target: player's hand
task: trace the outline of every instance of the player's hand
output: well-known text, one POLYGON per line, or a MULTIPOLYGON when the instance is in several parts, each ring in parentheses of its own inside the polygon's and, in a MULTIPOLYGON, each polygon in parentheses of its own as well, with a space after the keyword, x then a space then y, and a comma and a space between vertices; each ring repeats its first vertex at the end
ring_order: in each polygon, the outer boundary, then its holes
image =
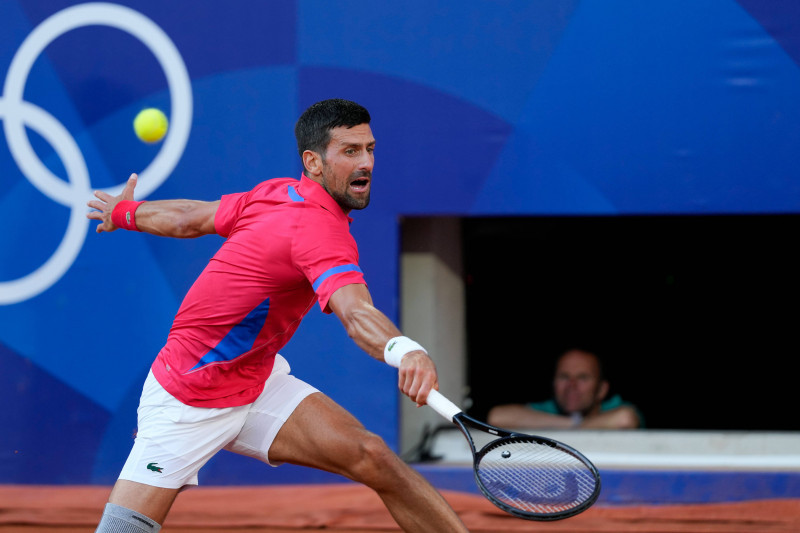
POLYGON ((95 191, 95 196, 98 200, 91 200, 86 204, 94 210, 87 213, 87 218, 97 220, 101 222, 96 229, 96 233, 109 232, 119 229, 113 224, 111 216, 115 206, 122 200, 134 200, 134 191, 138 177, 134 172, 129 178, 124 188, 119 196, 112 196, 102 191, 95 191))
POLYGON ((438 376, 435 365, 428 355, 422 351, 415 351, 407 353, 403 358, 398 372, 399 380, 398 386, 400 390, 420 406, 424 405, 427 397, 431 389, 438 389, 438 376))

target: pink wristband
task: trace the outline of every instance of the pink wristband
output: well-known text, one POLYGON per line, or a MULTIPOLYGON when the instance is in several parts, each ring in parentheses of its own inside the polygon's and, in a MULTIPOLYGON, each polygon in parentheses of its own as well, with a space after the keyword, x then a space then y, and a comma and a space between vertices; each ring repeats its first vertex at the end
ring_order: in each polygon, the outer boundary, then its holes
POLYGON ((119 228, 134 231, 140 231, 137 226, 135 220, 135 211, 144 201, 121 200, 113 209, 111 217, 112 223, 119 228))

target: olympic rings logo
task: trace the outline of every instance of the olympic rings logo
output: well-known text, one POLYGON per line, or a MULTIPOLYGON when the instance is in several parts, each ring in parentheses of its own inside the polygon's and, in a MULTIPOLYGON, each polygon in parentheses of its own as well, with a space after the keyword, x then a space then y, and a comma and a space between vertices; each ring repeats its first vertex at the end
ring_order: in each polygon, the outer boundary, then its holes
MULTIPOLYGON (((86 217, 86 203, 93 195, 86 163, 75 139, 58 120, 41 108, 23 100, 25 84, 35 60, 54 39, 71 30, 89 25, 101 25, 120 29, 139 39, 155 56, 165 73, 170 93, 170 129, 157 156, 140 174, 137 197, 144 198, 155 190, 167 179, 182 155, 188 139, 192 117, 192 99, 191 84, 187 69, 176 47, 163 30, 151 20, 133 9, 109 3, 86 3, 67 8, 46 19, 29 34, 12 59, 0 99, 0 118, 11 155, 26 178, 45 196, 71 209, 65 235, 53 255, 40 267, 26 276, 10 281, 0 281, 0 305, 14 304, 31 298, 50 288, 69 270, 81 250, 86 237, 89 221, 86 217), (51 145, 62 162, 68 178, 68 183, 54 175, 37 156, 26 133, 26 127, 36 131, 51 145)), ((118 195, 124 187, 123 183, 102 190, 112 195, 118 195)))

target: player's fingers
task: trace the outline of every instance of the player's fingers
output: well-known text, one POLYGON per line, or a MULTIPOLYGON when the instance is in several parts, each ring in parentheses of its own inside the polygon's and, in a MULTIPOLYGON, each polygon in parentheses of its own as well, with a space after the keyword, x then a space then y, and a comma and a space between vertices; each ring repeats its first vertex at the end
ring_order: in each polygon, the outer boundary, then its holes
POLYGON ((398 386, 401 392, 416 402, 416 397, 419 387, 417 374, 414 370, 402 369, 399 373, 399 379, 398 386))
POLYGON ((104 191, 96 190, 93 195, 104 203, 108 203, 109 201, 113 199, 113 197, 104 191))
POLYGON ((421 384, 417 382, 419 380, 416 380, 411 383, 407 395, 414 401, 419 404, 418 397, 421 385, 421 384))
POLYGON ((423 403, 427 395, 430 390, 438 380, 435 366, 424 351, 417 351, 408 354, 404 357, 401 363, 398 375, 398 385, 401 391, 419 405, 423 403))
POLYGON ((96 228, 97 233, 107 232, 111 232, 117 230, 116 226, 113 226, 113 224, 106 222, 103 223, 99 225, 98 224, 97 230, 96 228))
POLYGON ((417 405, 421 407, 427 403, 427 398, 431 391, 431 390, 438 389, 438 381, 434 379, 435 380, 425 382, 420 388, 417 395, 417 405))
POLYGON ((435 377, 428 372, 416 372, 413 380, 409 385, 408 396, 419 405, 423 405, 428 394, 436 382, 435 377))
POLYGON ((88 202, 87 201, 87 206, 98 211, 92 211, 95 212, 102 212, 107 204, 103 202, 96 200, 92 200, 88 202))
POLYGON ((398 388, 403 394, 407 395, 410 388, 410 383, 411 383, 409 379, 408 372, 406 369, 401 368, 398 373, 398 388))
POLYGON ((137 183, 138 177, 136 173, 132 173, 128 179, 124 188, 122 192, 122 197, 126 199, 133 199, 133 193, 137 183))

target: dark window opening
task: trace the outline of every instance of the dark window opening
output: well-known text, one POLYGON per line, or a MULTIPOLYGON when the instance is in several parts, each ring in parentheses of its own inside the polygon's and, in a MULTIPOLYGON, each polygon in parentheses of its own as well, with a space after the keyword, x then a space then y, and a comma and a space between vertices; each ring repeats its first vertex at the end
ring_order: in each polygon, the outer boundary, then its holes
POLYGON ((648 429, 799 430, 800 422, 792 415, 798 378, 795 369, 800 352, 796 333, 800 327, 800 262, 797 258, 799 215, 771 216, 726 216, 474 218, 463 219, 464 266, 466 279, 468 371, 472 415, 483 417, 494 404, 544 400, 550 396, 553 359, 566 347, 581 344, 602 354, 613 390, 642 409, 648 429))

